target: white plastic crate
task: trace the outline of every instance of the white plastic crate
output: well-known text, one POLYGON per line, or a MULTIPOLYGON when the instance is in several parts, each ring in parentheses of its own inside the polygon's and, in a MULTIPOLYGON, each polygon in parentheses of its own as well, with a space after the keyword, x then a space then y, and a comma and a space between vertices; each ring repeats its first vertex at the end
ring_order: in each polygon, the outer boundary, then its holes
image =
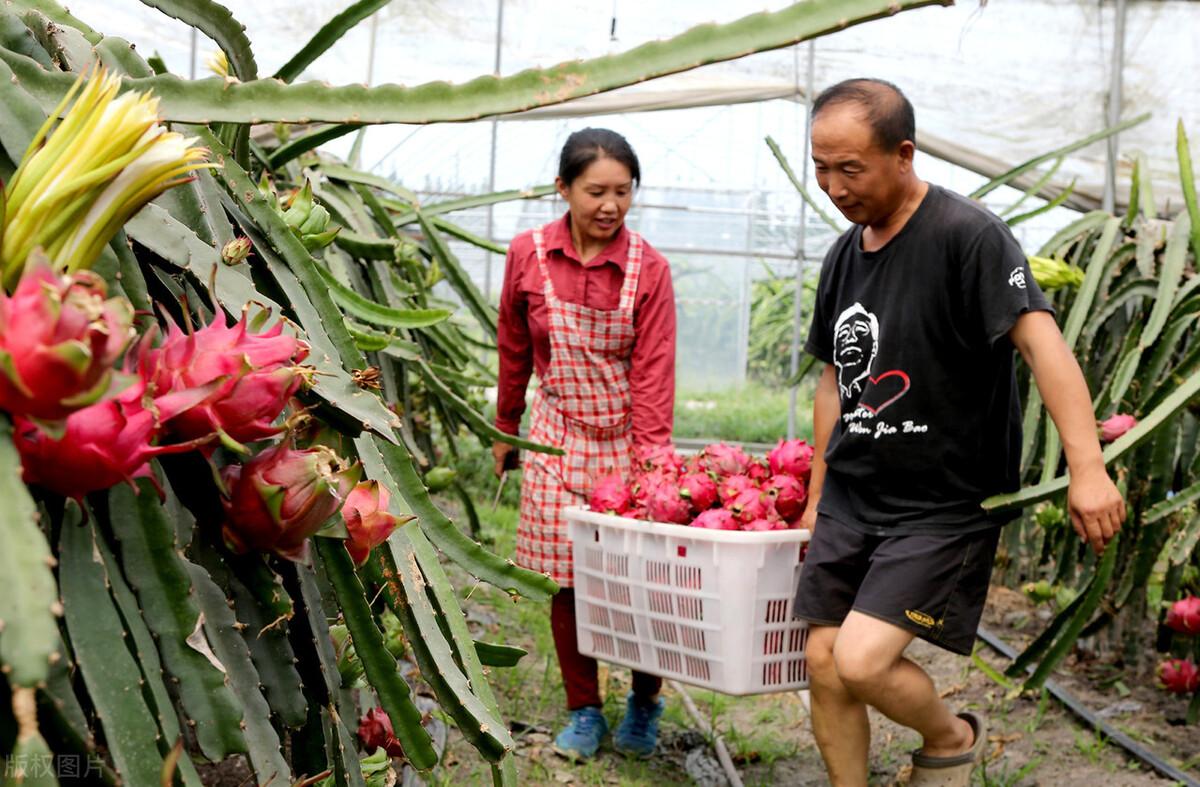
POLYGON ((578 644, 581 654, 731 695, 745 695, 801 689, 809 685, 805 648, 808 632, 807 623, 792 619, 791 612, 808 531, 730 532, 647 522, 593 512, 585 508, 567 508, 565 514, 573 549, 578 644))

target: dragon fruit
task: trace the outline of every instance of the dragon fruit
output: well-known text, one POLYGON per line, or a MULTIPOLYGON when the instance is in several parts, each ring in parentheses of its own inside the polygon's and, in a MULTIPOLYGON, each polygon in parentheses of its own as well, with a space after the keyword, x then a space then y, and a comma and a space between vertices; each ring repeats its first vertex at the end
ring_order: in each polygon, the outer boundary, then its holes
POLYGON ((399 517, 387 511, 390 497, 388 490, 376 481, 362 481, 346 497, 341 512, 346 525, 348 535, 344 546, 356 565, 362 566, 367 560, 372 549, 382 544, 397 527, 415 519, 410 515, 399 517))
POLYGON ((252 550, 269 551, 294 561, 303 561, 307 555, 307 539, 321 528, 338 510, 358 479, 362 467, 357 465, 344 469, 342 460, 327 447, 317 446, 304 450, 292 449, 290 437, 264 450, 244 464, 225 466, 221 475, 229 494, 221 502, 227 518, 222 531, 227 545, 237 554, 252 550))
POLYGON ((651 495, 661 486, 675 483, 675 478, 671 475, 661 471, 653 471, 637 478, 631 488, 631 492, 634 504, 644 506, 651 495))
POLYGON ((1099 429, 1099 437, 1102 442, 1111 442, 1115 440, 1137 425, 1137 420, 1134 416, 1126 414, 1116 414, 1100 423, 1099 429))
POLYGON ((1174 602, 1168 612, 1165 623, 1168 627, 1177 632, 1187 635, 1200 634, 1200 596, 1191 596, 1174 602))
POLYGON ((394 733, 394 729, 389 716, 381 707, 375 707, 368 711, 360 720, 357 732, 359 739, 363 746, 368 752, 372 753, 377 749, 382 748, 389 757, 404 757, 404 751, 394 733))
POLYGON ((691 526, 704 529, 723 530, 737 530, 739 526, 736 516, 730 511, 718 508, 704 511, 692 521, 691 526))
POLYGON ((589 506, 594 511, 611 514, 622 515, 626 514, 633 503, 632 495, 628 486, 620 474, 610 474, 603 477, 595 484, 589 499, 589 506))
POLYGON ((772 476, 761 488, 774 502, 775 510, 781 518, 789 522, 793 522, 803 514, 806 498, 806 490, 803 482, 793 476, 785 474, 772 476))
POLYGON ((720 478, 744 474, 751 462, 750 458, 739 446, 732 446, 725 443, 717 443, 704 447, 702 454, 705 468, 720 478))
POLYGON ((757 487, 752 480, 747 476, 743 475, 734 475, 723 480, 718 487, 718 494, 722 505, 729 506, 730 502, 747 489, 753 489, 757 487))
POLYGON ((1200 689, 1200 670, 1194 662, 1184 659, 1168 659, 1159 664, 1157 672, 1160 687, 1172 693, 1181 694, 1193 693, 1200 689))
POLYGON ((716 501, 718 496, 717 484, 707 473, 690 473, 682 478, 680 482, 680 494, 689 500, 693 511, 698 512, 711 508, 716 501))
POLYGON ((767 532, 777 530, 787 529, 787 523, 780 520, 764 517, 746 523, 742 526, 742 530, 756 532, 767 532))
POLYGON ((89 271, 80 271, 67 278, 59 278, 45 264, 27 268, 11 298, 0 289, 0 409, 16 416, 47 422, 61 421, 70 414, 113 395, 133 380, 113 372, 113 365, 132 337, 133 308, 125 298, 104 299, 108 291, 103 278, 89 271))
POLYGON ((177 453, 194 449, 197 442, 160 446, 152 445, 159 432, 161 421, 174 416, 201 401, 209 393, 206 387, 171 394, 152 400, 145 396, 146 384, 140 380, 115 398, 89 406, 67 417, 61 439, 54 439, 33 422, 19 417, 15 419, 15 444, 20 455, 25 483, 40 485, 59 494, 79 500, 91 492, 107 489, 123 481, 132 484, 135 478, 152 477, 148 461, 159 454, 177 453))
POLYGON ((204 402, 165 423, 168 430, 182 439, 194 439, 216 433, 224 440, 239 444, 265 439, 281 432, 274 422, 304 380, 305 372, 298 364, 308 355, 308 346, 295 337, 283 334, 284 320, 262 333, 251 333, 246 315, 235 325, 229 326, 222 312, 209 325, 188 334, 172 324, 161 347, 151 348, 148 342, 144 344, 138 362, 142 376, 151 382, 157 394, 194 388, 220 382, 204 402))
POLYGON ((687 523, 691 517, 691 506, 688 500, 681 495, 679 487, 672 483, 664 483, 655 488, 646 500, 646 507, 648 515, 652 521, 682 524, 687 523))
POLYGON ((657 471, 670 475, 678 475, 684 464, 683 458, 678 455, 674 446, 668 443, 657 445, 642 445, 635 449, 634 454, 635 467, 646 473, 657 471))
POLYGON ((787 474, 801 480, 806 480, 811 470, 814 449, 803 440, 799 439, 787 440, 781 439, 777 445, 768 455, 768 461, 771 471, 774 475, 787 474))
POLYGON ((743 523, 767 517, 771 509, 769 500, 763 492, 756 488, 749 488, 737 495, 727 506, 728 510, 732 512, 743 523))
POLYGON ((756 460, 752 460, 748 465, 744 474, 753 481, 756 485, 760 485, 771 477, 772 473, 766 465, 756 460))

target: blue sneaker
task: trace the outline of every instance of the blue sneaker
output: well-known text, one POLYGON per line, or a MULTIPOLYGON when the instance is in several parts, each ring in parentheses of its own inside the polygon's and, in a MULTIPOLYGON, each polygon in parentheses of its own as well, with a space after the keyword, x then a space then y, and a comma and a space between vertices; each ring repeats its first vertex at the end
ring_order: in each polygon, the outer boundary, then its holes
POLYGON ((647 758, 653 755, 657 745, 659 721, 665 706, 663 699, 657 699, 653 706, 646 707, 638 703, 631 692, 627 698, 627 707, 626 712, 614 736, 613 744, 615 749, 625 755, 643 758, 647 758))
POLYGON ((600 708, 595 706, 587 706, 571 711, 570 723, 555 739, 553 749, 558 754, 572 760, 582 760, 590 758, 595 755, 603 738, 608 732, 608 724, 601 712, 600 708))

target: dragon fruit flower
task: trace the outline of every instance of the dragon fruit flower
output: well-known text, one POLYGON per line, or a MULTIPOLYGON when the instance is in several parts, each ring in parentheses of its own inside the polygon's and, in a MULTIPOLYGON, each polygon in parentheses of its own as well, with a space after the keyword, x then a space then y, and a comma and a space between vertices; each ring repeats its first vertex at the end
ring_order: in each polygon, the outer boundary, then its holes
POLYGON ((1187 635, 1200 634, 1200 596, 1192 596, 1175 601, 1169 609, 1165 622, 1166 626, 1177 632, 1187 635))
POLYGON ((725 443, 716 443, 705 447, 702 453, 705 466, 707 470, 722 478, 745 473, 752 460, 740 447, 729 445, 725 443))
POLYGON ((773 475, 788 474, 800 480, 806 480, 811 470, 814 448, 801 439, 785 440, 781 439, 777 445, 768 455, 768 463, 773 475))
POLYGON ((1100 423, 1099 434, 1101 442, 1113 442, 1131 429, 1138 423, 1134 416, 1126 414, 1116 414, 1100 423))
POLYGON ((133 379, 113 372, 114 363, 135 334, 132 328, 133 308, 125 298, 106 299, 107 289, 103 279, 87 270, 60 279, 44 263, 28 268, 11 298, 0 289, 0 409, 13 415, 45 422, 60 421, 72 413, 116 394, 133 379))
POLYGON ((245 236, 239 236, 225 244, 221 250, 221 258, 224 263, 231 266, 239 265, 247 260, 253 248, 249 238, 245 236))
POLYGON ((341 510, 348 532, 345 547, 356 565, 360 566, 366 563, 371 551, 384 542, 397 527, 413 520, 413 516, 398 517, 387 510, 390 497, 388 490, 376 481, 364 481, 357 484, 347 496, 341 510))
POLYGON ((717 508, 704 511, 692 521, 691 526, 704 529, 723 530, 737 530, 739 525, 737 518, 733 513, 725 509, 717 508))
POLYGON ((756 485, 748 476, 742 475, 734 475, 722 480, 718 487, 718 492, 721 503, 727 507, 740 494, 748 489, 755 489, 756 485))
POLYGON ((589 499, 589 507, 594 511, 622 516, 628 512, 633 503, 632 495, 628 486, 621 475, 614 473, 603 477, 595 484, 589 499))
POLYGON ((218 384, 205 401, 166 423, 167 430, 186 441, 217 433, 227 445, 238 449, 241 444, 271 437, 283 431, 273 423, 283 411, 289 399, 305 380, 306 372, 299 364, 308 356, 308 346, 299 339, 283 333, 284 321, 261 333, 251 332, 246 314, 233 327, 229 325, 221 312, 205 327, 188 334, 172 323, 161 346, 152 349, 148 342, 143 345, 138 363, 142 376, 151 382, 158 394, 218 384))
POLYGON ((123 481, 133 484, 135 478, 152 477, 148 462, 155 456, 192 450, 197 446, 195 442, 155 446, 153 442, 160 431, 160 423, 199 402, 209 391, 203 388, 180 392, 153 399, 145 395, 145 381, 139 381, 115 398, 89 406, 68 416, 60 440, 48 434, 32 421, 19 417, 15 419, 15 441, 22 463, 24 481, 80 501, 87 493, 107 489, 123 481))
POLYGON ((763 485, 762 489, 773 501, 775 510, 781 518, 789 522, 795 521, 803 514, 807 495, 804 483, 792 475, 782 474, 773 476, 763 485))
POLYGON ((681 478, 679 486, 681 495, 690 502, 691 508, 697 513, 711 508, 718 498, 718 491, 716 483, 707 473, 691 473, 681 478))
POLYGON ((1160 687, 1172 693, 1179 694, 1188 694, 1200 690, 1200 670, 1194 662, 1184 659, 1169 659, 1160 663, 1157 670, 1160 687))
POLYGON ((308 538, 317 532, 339 509, 359 478, 361 467, 357 464, 346 469, 342 460, 329 448, 322 446, 301 450, 292 448, 290 437, 264 450, 243 465, 229 465, 222 470, 221 476, 228 493, 221 501, 226 517, 223 529, 224 540, 231 550, 239 554, 252 550, 273 552, 287 559, 299 562, 306 558, 308 538))
POLYGON ((672 483, 665 483, 658 486, 648 497, 646 503, 647 513, 652 521, 681 524, 686 524, 691 517, 691 506, 688 500, 682 496, 679 487, 672 483))
POLYGON ((159 122, 158 100, 149 93, 120 93, 121 77, 100 67, 82 73, 35 135, 6 188, 0 261, 3 267, 3 282, 6 288, 14 286, 34 248, 43 247, 55 270, 72 272, 90 267, 111 239, 133 214, 165 190, 190 180, 192 171, 216 165, 203 162, 207 150, 191 146, 195 140, 169 130, 159 122))
POLYGON ((404 752, 394 733, 394 729, 389 716, 381 707, 375 707, 368 711, 360 720, 357 733, 360 741, 365 749, 372 754, 376 749, 383 748, 389 757, 404 757, 404 752))

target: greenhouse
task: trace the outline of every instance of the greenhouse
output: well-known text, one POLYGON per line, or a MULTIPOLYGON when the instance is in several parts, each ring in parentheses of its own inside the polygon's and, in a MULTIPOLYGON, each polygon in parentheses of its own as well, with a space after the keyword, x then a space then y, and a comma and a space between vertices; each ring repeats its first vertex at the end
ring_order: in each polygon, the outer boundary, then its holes
POLYGON ((0 785, 780 784, 1200 784, 1200 276, 1200 81, 1200 5, 1184 0, 894 0, 811 0, 757 4, 516 0, 261 0, 9 0, 0 13, 0 179, 4 184, 0 267, 0 721, 0 785))

